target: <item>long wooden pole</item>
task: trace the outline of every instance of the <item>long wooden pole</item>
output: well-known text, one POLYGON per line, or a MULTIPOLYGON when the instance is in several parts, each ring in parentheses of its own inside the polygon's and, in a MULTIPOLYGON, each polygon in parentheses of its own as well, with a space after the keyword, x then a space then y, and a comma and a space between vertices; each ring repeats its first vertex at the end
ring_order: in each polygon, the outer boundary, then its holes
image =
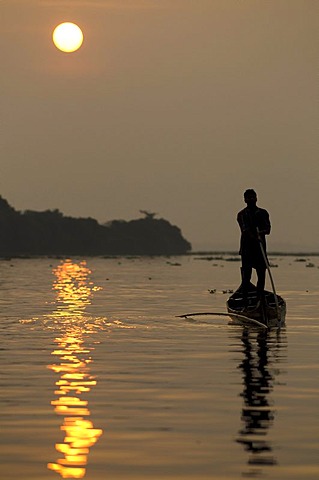
POLYGON ((278 299, 276 292, 275 286, 271 272, 269 262, 262 243, 259 230, 257 226, 257 228, 258 238, 261 250, 265 263, 269 276, 274 296, 275 300, 276 307, 278 320, 279 321, 281 320, 278 299))

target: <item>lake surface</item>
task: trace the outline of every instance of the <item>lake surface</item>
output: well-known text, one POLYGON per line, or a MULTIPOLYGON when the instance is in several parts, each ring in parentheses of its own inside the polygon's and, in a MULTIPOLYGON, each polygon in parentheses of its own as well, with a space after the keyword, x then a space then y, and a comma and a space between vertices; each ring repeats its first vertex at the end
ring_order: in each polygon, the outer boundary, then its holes
POLYGON ((279 266, 272 269, 277 290, 287 301, 287 324, 284 329, 265 332, 228 324, 227 317, 203 317, 185 320, 174 316, 194 311, 226 311, 227 290, 238 288, 240 263, 227 258, 210 258, 195 256, 160 258, 16 259, 0 262, 0 340, 1 374, 0 386, 1 420, 0 452, 1 458, 0 478, 4 480, 34 480, 82 478, 90 480, 222 480, 249 478, 314 480, 319 478, 319 414, 319 257, 302 257, 302 261, 294 256, 270 257, 271 263, 279 266))

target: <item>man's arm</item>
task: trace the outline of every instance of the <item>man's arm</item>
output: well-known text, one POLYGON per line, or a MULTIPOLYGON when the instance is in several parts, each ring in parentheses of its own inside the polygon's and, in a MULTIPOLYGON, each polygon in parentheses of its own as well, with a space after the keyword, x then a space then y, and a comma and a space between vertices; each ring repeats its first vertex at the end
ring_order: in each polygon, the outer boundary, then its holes
POLYGON ((269 235, 271 230, 271 225, 269 215, 267 211, 266 210, 262 210, 262 215, 260 219, 259 232, 261 234, 265 235, 269 235))
POLYGON ((241 232, 244 233, 250 230, 251 228, 249 224, 245 218, 245 214, 244 211, 240 211, 237 216, 237 221, 239 225, 241 232))

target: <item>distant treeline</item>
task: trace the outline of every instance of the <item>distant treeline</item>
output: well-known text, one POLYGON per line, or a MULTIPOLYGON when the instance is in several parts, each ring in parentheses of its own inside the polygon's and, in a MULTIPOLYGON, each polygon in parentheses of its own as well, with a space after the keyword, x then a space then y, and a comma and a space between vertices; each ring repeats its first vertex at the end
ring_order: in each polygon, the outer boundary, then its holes
POLYGON ((170 224, 167 220, 154 218, 154 214, 143 212, 145 216, 132 221, 114 220, 105 225, 100 224, 93 218, 76 218, 64 216, 59 210, 48 210, 41 212, 28 210, 23 212, 16 211, 7 201, 0 196, 0 257, 40 255, 164 255, 183 254, 191 250, 191 244, 183 237, 180 229, 170 224))

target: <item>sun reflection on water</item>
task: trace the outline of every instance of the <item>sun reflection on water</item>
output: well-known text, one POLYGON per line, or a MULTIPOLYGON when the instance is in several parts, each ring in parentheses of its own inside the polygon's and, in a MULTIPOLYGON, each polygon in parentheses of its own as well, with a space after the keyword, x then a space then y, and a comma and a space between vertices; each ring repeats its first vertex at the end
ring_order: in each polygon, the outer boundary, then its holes
POLYGON ((94 286, 93 282, 89 280, 89 276, 91 273, 90 269, 86 266, 86 262, 74 263, 70 260, 66 260, 52 271, 56 278, 53 285, 53 289, 57 292, 57 307, 53 315, 65 318, 69 316, 75 317, 77 316, 81 317, 85 310, 86 306, 91 304, 91 299, 94 293, 100 289, 100 287, 94 286))
POLYGON ((95 291, 100 290, 88 279, 91 272, 85 262, 75 263, 70 260, 66 260, 52 271, 56 277, 52 288, 57 292, 56 309, 50 316, 59 330, 59 335, 55 338, 56 347, 51 354, 58 360, 47 367, 59 375, 54 393, 56 397, 51 403, 56 414, 64 417, 63 424, 60 428, 64 435, 63 443, 57 443, 55 447, 57 452, 63 455, 54 463, 49 463, 47 468, 60 474, 61 478, 81 478, 85 476, 90 448, 96 443, 104 431, 95 427, 89 418, 91 414, 86 396, 97 383, 96 378, 92 375, 90 366, 93 360, 91 354, 95 347, 86 342, 89 335, 95 333, 99 327, 98 323, 90 321, 90 317, 85 317, 85 308, 91 303, 91 299, 95 291))

